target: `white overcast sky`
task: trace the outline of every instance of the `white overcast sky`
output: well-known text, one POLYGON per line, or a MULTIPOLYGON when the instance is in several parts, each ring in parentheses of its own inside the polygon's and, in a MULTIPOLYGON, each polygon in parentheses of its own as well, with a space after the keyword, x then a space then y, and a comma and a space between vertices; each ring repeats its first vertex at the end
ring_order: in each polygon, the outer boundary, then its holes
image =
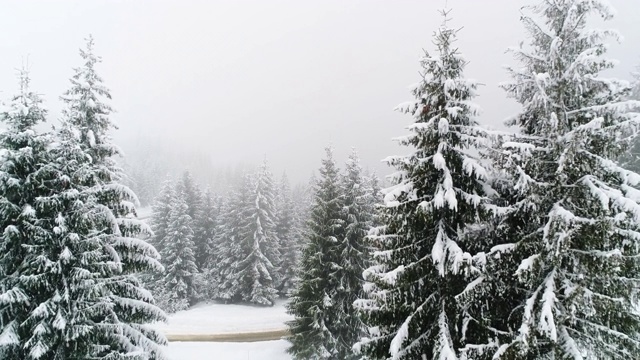
MULTIPOLYGON (((411 98, 408 87, 418 81, 418 61, 423 48, 432 49, 431 35, 441 22, 437 9, 444 7, 445 0, 330 0, 128 1, 0 0, 0 96, 6 98, 15 88, 15 70, 28 57, 35 89, 43 95, 54 119, 61 108, 57 98, 67 87, 72 67, 79 64, 78 50, 87 34, 94 34, 97 53, 104 58, 99 71, 112 91, 116 122, 121 126, 116 138, 125 149, 140 139, 164 138, 168 145, 206 151, 217 164, 258 163, 266 153, 277 172, 286 169, 295 180, 301 180, 319 166, 324 147, 332 142, 341 162, 352 145, 358 148, 365 165, 379 167, 379 160, 389 155, 408 152, 389 140, 404 134, 411 117, 392 112, 395 105, 411 98)), ((462 27, 457 45, 470 63, 466 75, 484 83, 477 101, 484 110, 481 123, 499 128, 504 118, 518 110, 497 85, 508 78, 502 66, 512 61, 504 51, 524 39, 518 10, 530 0, 449 0, 454 25, 462 27)), ((610 0, 619 13, 615 19, 603 26, 617 28, 626 39, 622 45, 612 44, 610 54, 621 62, 612 75, 627 78, 640 59, 640 0, 610 0)))

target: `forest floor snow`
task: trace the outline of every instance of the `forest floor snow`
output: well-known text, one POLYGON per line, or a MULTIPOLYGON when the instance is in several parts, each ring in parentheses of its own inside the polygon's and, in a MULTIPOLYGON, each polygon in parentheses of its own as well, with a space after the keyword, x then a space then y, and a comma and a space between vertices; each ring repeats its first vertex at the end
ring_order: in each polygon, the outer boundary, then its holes
POLYGON ((285 351, 289 344, 284 340, 278 340, 276 341, 245 343, 223 343, 201 342, 171 342, 164 354, 171 360, 216 360, 220 359, 229 360, 290 360, 291 358, 285 351))
MULTIPOLYGON (((285 322, 293 318, 286 313, 285 305, 286 301, 280 300, 272 307, 260 307, 248 305, 230 305, 213 303, 205 304, 199 304, 187 310, 170 315, 167 324, 157 324, 158 329, 170 337, 188 339, 191 334, 195 337, 207 335, 236 335, 240 336, 253 333, 276 331, 286 329, 285 322)), ((273 341, 247 342, 170 342, 165 352, 170 360, 207 360, 211 359, 240 360, 288 360, 292 358, 284 352, 289 345, 284 339, 273 341)))
POLYGON ((206 304, 198 304, 187 310, 178 312, 169 316, 167 323, 156 324, 157 328, 167 336, 202 335, 212 335, 238 333, 248 333, 282 331, 286 329, 285 322, 292 320, 292 316, 286 313, 286 300, 278 300, 273 307, 263 307, 247 305, 236 305, 212 303, 206 304))

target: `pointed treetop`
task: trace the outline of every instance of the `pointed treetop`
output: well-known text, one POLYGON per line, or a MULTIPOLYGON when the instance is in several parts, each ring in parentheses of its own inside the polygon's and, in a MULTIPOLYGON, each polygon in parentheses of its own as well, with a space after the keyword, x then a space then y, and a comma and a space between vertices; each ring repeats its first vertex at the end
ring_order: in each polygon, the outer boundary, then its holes
POLYGON ((81 57, 86 60, 85 65, 86 69, 93 69, 95 64, 102 61, 101 57, 95 55, 94 50, 94 37, 90 34, 85 40, 85 48, 79 50, 81 57))
POLYGON ((440 27, 441 28, 448 28, 448 23, 451 19, 449 16, 449 15, 452 11, 452 9, 448 7, 446 3, 445 2, 445 7, 439 10, 438 11, 443 18, 443 21, 440 27))
POLYGON ((325 152, 327 161, 328 160, 332 160, 333 158, 334 153, 335 149, 334 149, 333 145, 328 145, 330 146, 325 147, 325 152))
POLYGON ((20 91, 21 94, 25 94, 29 92, 30 82, 30 76, 28 68, 28 65, 24 65, 19 69, 18 70, 18 75, 19 79, 20 91))
POLYGON ((347 162, 349 164, 353 163, 355 165, 359 164, 360 162, 359 154, 356 148, 354 147, 352 147, 347 162))
POLYGON ((77 141, 83 149, 89 152, 93 162, 98 163, 109 162, 108 158, 115 155, 121 154, 121 150, 111 143, 110 131, 118 128, 108 117, 113 111, 108 102, 111 98, 108 88, 104 86, 103 81, 95 71, 94 65, 102 60, 93 53, 93 37, 87 39, 86 49, 81 49, 80 54, 84 62, 83 66, 74 68, 74 74, 70 80, 71 86, 60 98, 66 104, 63 113, 61 131, 66 134, 62 138, 73 142, 77 141))
POLYGON ((94 53, 94 39, 92 35, 89 35, 85 40, 85 48, 79 49, 80 56, 84 61, 83 67, 77 68, 74 69, 76 73, 72 82, 74 87, 78 86, 85 91, 94 91, 110 100, 112 96, 109 94, 109 90, 102 85, 103 79, 96 74, 95 69, 95 65, 102 62, 102 58, 94 53))
POLYGON ((37 94, 31 91, 30 86, 30 81, 29 70, 24 66, 18 70, 19 92, 12 99, 11 104, 2 112, 5 112, 4 121, 8 123, 10 127, 18 131, 23 131, 32 127, 42 122, 46 121, 46 110, 40 107, 42 100, 37 94))
POLYGON ((262 163, 259 168, 262 174, 268 171, 268 159, 266 153, 263 158, 263 159, 262 163))
MULTIPOLYGON (((601 72, 615 67, 617 61, 607 58, 608 39, 620 41, 622 36, 615 30, 587 27, 587 22, 593 20, 593 15, 606 20, 611 19, 615 12, 606 0, 556 0, 554 1, 542 1, 534 6, 527 7, 521 18, 528 35, 527 44, 509 50, 523 66, 507 68, 512 79, 502 85, 510 97, 524 105, 523 111, 506 122, 508 126, 519 126, 524 134, 553 137, 558 133, 570 133, 589 122, 595 125, 602 117, 607 118, 609 113, 625 107, 629 110, 634 104, 627 102, 611 101, 619 97, 626 97, 632 90, 627 82, 609 78, 599 77, 601 72), (591 96, 595 90, 604 96, 595 97, 591 96), (551 99, 573 99, 560 103, 551 99)), ((613 144, 616 148, 620 144, 613 144)))
POLYGON ((438 35, 444 36, 446 39, 450 39, 449 44, 456 41, 455 37, 452 36, 455 35, 462 29, 462 27, 455 29, 449 26, 449 22, 453 19, 449 16, 453 9, 445 7, 439 11, 442 17, 442 23, 436 32, 436 38, 438 38, 438 35))

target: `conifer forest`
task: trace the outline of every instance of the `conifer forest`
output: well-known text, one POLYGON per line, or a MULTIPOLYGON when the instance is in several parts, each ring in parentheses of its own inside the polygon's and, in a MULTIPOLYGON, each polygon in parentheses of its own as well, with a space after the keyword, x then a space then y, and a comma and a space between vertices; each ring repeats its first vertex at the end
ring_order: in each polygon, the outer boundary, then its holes
MULTIPOLYGON (((118 73, 132 67, 125 47, 102 30, 78 38, 65 62, 49 75, 39 69, 49 60, 39 49, 1 71, 15 80, 0 85, 0 360, 192 360, 197 359, 342 360, 640 360, 640 54, 638 48, 640 2, 616 0, 487 0, 485 14, 502 13, 501 21, 478 20, 468 0, 423 2, 430 19, 415 25, 421 46, 402 49, 417 58, 407 68, 415 83, 408 89, 373 80, 385 63, 395 64, 383 44, 399 41, 394 26, 414 18, 408 2, 349 2, 289 5, 293 15, 241 33, 216 35, 232 53, 238 43, 255 41, 255 47, 227 63, 216 55, 185 54, 164 44, 188 43, 193 49, 207 46, 197 38, 172 38, 169 31, 153 35, 165 55, 145 58, 142 72, 122 85, 118 73), (251 36, 297 22, 299 31, 288 31, 286 47, 304 49, 271 57, 277 38, 262 42, 251 36), (472 64, 503 55, 508 63, 494 76, 472 64), (349 31, 320 37, 307 36, 315 21, 349 31), (224 78, 248 56, 264 66, 224 78), (162 67, 171 58, 181 81, 164 84, 162 67), (353 51, 312 51, 313 46, 345 41, 353 51), (376 9, 389 12, 388 23, 362 20, 376 9), (138 133, 127 123, 133 116, 150 118, 138 133), (276 80, 278 61, 297 76, 276 80), (304 17, 324 6, 336 9, 332 16, 304 17), (367 47, 381 58, 371 64, 357 52, 367 47), (300 123, 284 125, 275 118, 290 111, 300 123), (613 59, 613 51, 633 49, 636 58, 613 59), (345 84, 358 78, 366 92, 355 94, 345 84), (328 113, 345 115, 334 123, 315 116, 328 113), (188 122, 194 111, 210 112, 196 122, 188 122), (511 41, 495 54, 488 44, 511 41), (198 91, 179 99, 186 83, 198 91), (288 86, 292 95, 283 101, 276 94, 288 86), (61 73, 69 79, 56 85, 47 85, 61 73), (389 31, 389 39, 364 34, 375 27, 377 36, 389 31), (141 96, 119 103, 122 92, 141 96), (343 75, 340 63, 349 61, 350 75, 343 75), (219 107, 238 117, 218 116, 219 107), (221 104, 234 93, 238 103, 221 104), (406 98, 393 109, 397 93, 406 98), (185 58, 205 56, 204 64, 185 58), (506 109, 512 115, 492 118, 506 109)), ((155 6, 132 3, 119 19, 123 25, 155 6)), ((246 8, 248 18, 273 13, 215 1, 209 7, 246 8)), ((50 29, 55 33, 86 12, 78 10, 50 29)), ((220 12, 210 21, 249 24, 220 12)), ((195 26, 176 11, 177 28, 195 26)), ((16 30, 16 43, 29 43, 30 36, 16 30)), ((142 16, 139 31, 151 24, 142 16)), ((47 51, 62 52, 52 44, 47 51)))

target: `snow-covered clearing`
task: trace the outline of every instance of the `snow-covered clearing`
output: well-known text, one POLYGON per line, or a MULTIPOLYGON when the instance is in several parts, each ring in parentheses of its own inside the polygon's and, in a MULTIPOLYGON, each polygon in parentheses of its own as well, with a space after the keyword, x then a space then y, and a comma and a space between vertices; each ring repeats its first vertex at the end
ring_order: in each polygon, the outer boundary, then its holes
POLYGON ((292 358, 286 354, 285 350, 288 346, 287 342, 283 340, 251 343, 222 343, 200 342, 174 342, 169 345, 165 353, 171 360, 212 360, 216 359, 233 360, 288 360, 292 358))
MULTIPOLYGON (((285 322, 293 318, 286 313, 285 307, 286 301, 279 300, 273 307, 262 307, 247 305, 199 304, 187 310, 170 315, 168 324, 157 324, 158 328, 168 335, 204 335, 252 332, 286 329, 285 322)), ((203 360, 214 359, 237 360, 288 360, 292 358, 284 352, 289 344, 284 340, 244 343, 198 342, 171 342, 165 352, 170 360, 203 360)))
POLYGON ((167 335, 188 335, 236 333, 278 330, 286 329, 285 322, 293 319, 286 312, 285 307, 286 301, 278 300, 273 307, 262 307, 247 305, 203 304, 199 304, 188 310, 178 312, 169 316, 168 324, 157 324, 158 329, 162 331, 167 335))

